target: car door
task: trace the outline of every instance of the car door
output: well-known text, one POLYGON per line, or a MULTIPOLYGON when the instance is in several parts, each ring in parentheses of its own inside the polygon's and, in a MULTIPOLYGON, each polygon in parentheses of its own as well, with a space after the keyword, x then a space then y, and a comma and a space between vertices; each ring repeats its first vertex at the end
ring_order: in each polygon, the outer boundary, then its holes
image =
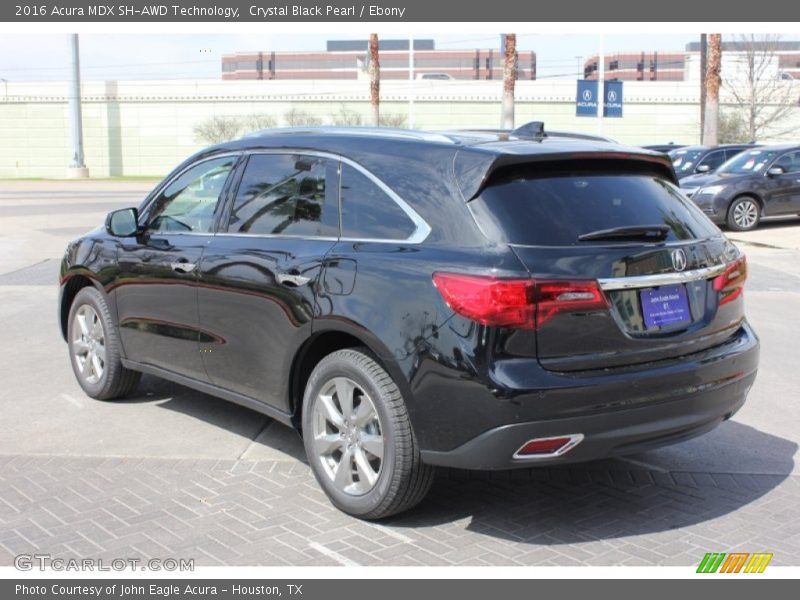
POLYGON ((199 270, 199 313, 201 328, 212 337, 201 346, 201 355, 212 383, 231 392, 262 401, 282 412, 289 411, 288 378, 296 351, 310 335, 316 308, 316 289, 324 256, 337 241, 339 233, 338 197, 339 179, 339 161, 320 155, 282 151, 253 153, 248 158, 235 194, 226 211, 225 224, 206 248, 199 270))
POLYGON ((200 161, 183 170, 166 183, 141 212, 139 225, 143 232, 134 238, 121 238, 118 253, 118 274, 114 290, 122 345, 127 359, 196 379, 208 381, 197 344, 208 336, 200 330, 197 309, 197 268, 204 249, 211 239, 230 175, 238 159, 237 155, 226 155, 200 161))
POLYGON ((767 189, 765 211, 767 215, 793 214, 800 211, 800 151, 790 151, 776 158, 767 170, 765 185, 767 189), (784 173, 771 175, 767 172, 777 167, 781 168, 784 173))

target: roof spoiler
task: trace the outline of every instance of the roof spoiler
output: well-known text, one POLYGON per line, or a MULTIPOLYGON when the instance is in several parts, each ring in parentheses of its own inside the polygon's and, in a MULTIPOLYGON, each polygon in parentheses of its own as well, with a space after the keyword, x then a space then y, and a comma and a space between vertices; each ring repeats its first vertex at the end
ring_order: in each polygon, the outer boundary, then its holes
POLYGON ((453 162, 453 173, 464 200, 469 202, 480 193, 490 179, 493 173, 502 168, 525 164, 534 164, 555 163, 563 161, 577 162, 586 161, 626 161, 657 172, 663 177, 675 184, 678 183, 670 160, 666 155, 650 153, 646 151, 637 152, 621 148, 608 148, 599 146, 588 150, 564 150, 554 153, 510 154, 494 154, 462 149, 457 152, 453 162))

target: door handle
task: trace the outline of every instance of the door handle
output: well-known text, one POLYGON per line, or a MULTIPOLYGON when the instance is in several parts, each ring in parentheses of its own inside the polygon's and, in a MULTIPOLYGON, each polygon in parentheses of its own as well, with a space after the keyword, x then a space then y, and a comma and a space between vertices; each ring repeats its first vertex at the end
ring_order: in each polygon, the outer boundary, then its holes
POLYGON ((280 284, 291 287, 299 287, 308 284, 311 280, 311 278, 298 274, 284 273, 277 273, 276 278, 280 284))
POLYGON ((181 262, 174 262, 170 264, 172 270, 179 273, 188 274, 193 272, 197 266, 196 263, 190 263, 187 261, 183 261, 181 262))

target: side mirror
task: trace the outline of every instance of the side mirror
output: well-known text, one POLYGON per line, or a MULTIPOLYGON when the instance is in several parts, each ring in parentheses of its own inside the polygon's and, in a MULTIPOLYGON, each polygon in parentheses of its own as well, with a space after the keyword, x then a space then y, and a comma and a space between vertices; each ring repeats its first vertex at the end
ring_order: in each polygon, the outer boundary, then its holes
POLYGON ((126 208, 113 211, 108 214, 105 225, 107 232, 116 237, 130 237, 135 235, 138 231, 138 210, 135 208, 126 208))
POLYGON ((707 173, 711 171, 710 165, 704 164, 697 167, 696 170, 697 173, 707 173))
POLYGON ((784 168, 779 166, 775 166, 768 169, 766 174, 768 175, 766 176, 773 177, 783 175, 785 172, 784 168))

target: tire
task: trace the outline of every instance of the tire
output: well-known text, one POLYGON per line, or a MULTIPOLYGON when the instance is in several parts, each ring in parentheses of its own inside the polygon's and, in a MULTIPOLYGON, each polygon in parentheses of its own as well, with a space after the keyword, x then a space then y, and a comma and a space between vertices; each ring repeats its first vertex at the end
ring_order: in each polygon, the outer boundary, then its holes
POLYGON ((304 393, 302 422, 303 438, 308 460, 316 479, 333 504, 344 512, 361 519, 380 519, 410 509, 425 497, 433 481, 434 468, 422 463, 404 400, 396 384, 365 348, 338 350, 322 359, 313 370, 304 393), (345 398, 344 407, 340 402, 339 397, 345 398))
POLYGON ((70 308, 68 323, 68 343, 71 365, 77 381, 88 396, 100 400, 110 400, 124 397, 135 391, 142 373, 126 369, 121 362, 121 349, 117 330, 114 324, 104 298, 100 292, 92 287, 85 287, 78 292, 70 308))
POLYGON ((734 200, 729 207, 726 220, 727 226, 734 231, 749 231, 753 230, 758 226, 761 216, 761 211, 760 206, 757 200, 750 196, 743 196, 734 200))

